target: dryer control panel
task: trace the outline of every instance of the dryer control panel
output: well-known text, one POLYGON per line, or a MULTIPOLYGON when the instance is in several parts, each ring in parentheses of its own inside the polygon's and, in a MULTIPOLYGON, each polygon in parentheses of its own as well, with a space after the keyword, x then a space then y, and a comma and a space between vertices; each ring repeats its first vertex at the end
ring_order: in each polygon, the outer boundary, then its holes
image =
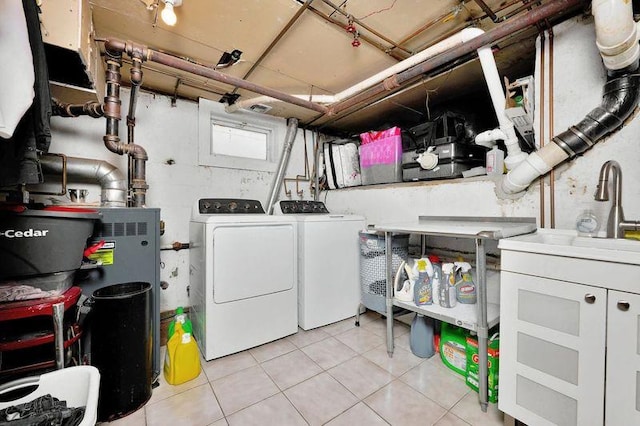
POLYGON ((265 212, 259 200, 222 198, 214 198, 212 199, 199 199, 199 214, 264 214, 265 212))
POLYGON ((329 213, 329 212, 323 202, 319 201, 297 200, 293 200, 289 201, 280 201, 280 207, 283 214, 325 214, 329 213))

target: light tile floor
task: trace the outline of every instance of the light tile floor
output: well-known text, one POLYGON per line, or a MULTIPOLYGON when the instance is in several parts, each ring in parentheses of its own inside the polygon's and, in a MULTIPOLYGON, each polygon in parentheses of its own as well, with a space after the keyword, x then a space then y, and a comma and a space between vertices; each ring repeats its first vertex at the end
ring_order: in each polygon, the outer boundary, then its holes
POLYGON ((170 386, 160 375, 160 386, 154 389, 152 397, 145 407, 126 417, 108 424, 119 426, 164 426, 192 425, 196 426, 251 425, 271 426, 324 425, 338 426, 413 425, 459 426, 468 425, 503 425, 503 416, 495 404, 490 404, 487 414, 481 411, 476 394, 465 385, 463 378, 445 367, 437 355, 427 360, 414 356, 409 350, 409 326, 397 321, 394 328, 395 348, 393 358, 387 356, 385 340, 385 320, 374 311, 361 315, 361 327, 355 327, 353 318, 310 331, 299 330, 296 334, 262 346, 202 364, 202 372, 197 379, 178 386, 170 386))

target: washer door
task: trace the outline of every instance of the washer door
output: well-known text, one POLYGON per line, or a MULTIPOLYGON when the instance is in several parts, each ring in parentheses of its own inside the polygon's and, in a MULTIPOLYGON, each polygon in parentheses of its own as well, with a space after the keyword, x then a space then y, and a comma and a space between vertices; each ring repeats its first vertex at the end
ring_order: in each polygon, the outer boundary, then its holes
POLYGON ((233 224, 216 226, 213 231, 213 297, 215 303, 224 303, 271 294, 292 289, 297 280, 296 255, 297 236, 293 224, 233 224))

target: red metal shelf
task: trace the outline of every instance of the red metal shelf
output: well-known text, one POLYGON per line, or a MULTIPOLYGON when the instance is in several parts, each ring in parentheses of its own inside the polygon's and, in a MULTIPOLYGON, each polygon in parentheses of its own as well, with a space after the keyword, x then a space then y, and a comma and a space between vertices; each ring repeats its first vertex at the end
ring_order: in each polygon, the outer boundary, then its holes
POLYGON ((63 294, 59 296, 47 298, 15 302, 0 304, 0 321, 6 321, 32 317, 42 315, 49 316, 53 315, 53 305, 64 302, 64 309, 65 311, 76 304, 82 292, 80 287, 71 287, 63 294))

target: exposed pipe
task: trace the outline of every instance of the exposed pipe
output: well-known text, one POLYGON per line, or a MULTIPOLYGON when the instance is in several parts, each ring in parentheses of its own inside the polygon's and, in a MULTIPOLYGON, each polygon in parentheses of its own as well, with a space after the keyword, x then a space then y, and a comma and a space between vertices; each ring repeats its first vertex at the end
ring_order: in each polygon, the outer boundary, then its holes
MULTIPOLYGON (((113 165, 105 161, 100 160, 72 157, 66 157, 66 171, 67 179, 79 182, 95 183, 101 186, 101 205, 108 207, 126 207, 127 193, 127 184, 126 179, 122 172, 113 165)), ((50 154, 46 154, 40 157, 40 162, 42 166, 43 172, 53 174, 60 175, 64 173, 63 164, 56 155, 50 154)))
POLYGON ((274 210, 274 206, 277 200, 281 188, 288 164, 292 148, 296 138, 298 126, 298 120, 295 118, 289 118, 287 122, 287 130, 282 152, 276 173, 270 191, 265 214, 272 215, 274 210))
POLYGON ((551 142, 536 152, 531 153, 522 163, 503 178, 501 189, 508 194, 518 193, 527 188, 533 180, 547 173, 557 165, 568 159, 572 159, 589 149, 603 137, 621 127, 637 106, 640 96, 640 75, 636 74, 640 52, 638 48, 637 38, 631 3, 623 0, 615 1, 594 0, 592 7, 596 29, 596 42, 608 72, 608 80, 605 85, 601 105, 595 108, 579 123, 553 138, 551 142), (631 45, 626 41, 631 38, 635 40, 631 45), (625 68, 620 68, 620 64, 627 64, 625 68), (619 55, 613 55, 612 51, 617 51, 619 55))
POLYGON ((494 23, 497 23, 501 20, 497 16, 495 12, 482 0, 474 0, 477 5, 481 8, 494 23))
POLYGON ((467 55, 483 47, 491 44, 515 32, 560 12, 579 4, 582 0, 557 0, 545 4, 528 13, 501 24, 481 35, 472 39, 468 42, 452 48, 409 69, 393 76, 351 98, 331 106, 329 114, 337 114, 353 106, 366 101, 380 94, 398 87, 405 82, 448 63, 462 56, 467 55))
MULTIPOLYGON (((130 70, 130 74, 131 88, 129 102, 129 109, 127 117, 127 127, 128 131, 127 144, 130 146, 135 146, 135 139, 134 135, 135 125, 135 114, 139 89, 143 79, 141 51, 134 50, 132 57, 132 66, 130 70)), ((136 207, 142 207, 146 205, 146 191, 148 188, 146 181, 146 160, 132 156, 128 156, 128 183, 132 193, 132 205, 136 207)))
MULTIPOLYGON (((132 158, 133 175, 130 186, 135 207, 144 207, 146 195, 146 162, 148 158, 146 151, 142 146, 135 144, 128 144, 120 142, 119 133, 119 124, 121 117, 121 104, 120 95, 122 56, 124 49, 119 49, 119 45, 110 44, 108 40, 105 45, 107 62, 106 77, 106 94, 104 104, 104 112, 107 119, 106 133, 103 139, 107 150, 121 155, 126 154, 132 158)), ((133 58, 143 58, 142 50, 140 46, 129 45, 129 55, 133 58)), ((138 74, 134 69, 133 73, 138 74)), ((136 63, 134 59, 134 68, 136 63)))
MULTIPOLYGON (((394 48, 386 46, 376 41, 371 37, 366 34, 359 34, 359 39, 367 43, 381 51, 397 60, 402 60, 409 56, 408 54, 400 55, 394 51, 394 48)), ((345 28, 344 23, 337 19, 325 14, 322 12, 312 7, 308 9, 319 17, 339 28, 342 30, 345 28)))
MULTIPOLYGON (((540 82, 540 131, 539 135, 540 141, 539 145, 541 149, 544 148, 546 135, 545 134, 545 114, 546 110, 545 101, 545 90, 546 60, 545 56, 546 44, 544 31, 542 30, 540 38, 541 45, 540 50, 541 54, 540 82)), ((541 179, 539 183, 540 189, 540 227, 545 228, 546 209, 545 188, 544 179, 541 179)))
POLYGON ((96 101, 91 101, 81 104, 74 104, 64 103, 55 98, 52 98, 52 116, 71 117, 77 117, 83 115, 87 115, 94 118, 100 118, 104 116, 104 112, 103 105, 96 101))
MULTIPOLYGON (((311 96, 311 101, 320 103, 333 104, 341 102, 374 85, 381 82, 385 79, 421 63, 426 60, 442 53, 457 46, 460 46, 467 41, 480 35, 483 31, 472 28, 466 28, 452 36, 423 50, 416 54, 370 77, 334 95, 317 95, 311 96)), ((240 109, 245 108, 261 103, 270 103, 278 100, 271 97, 262 96, 241 101, 227 107, 226 112, 234 112, 240 109)), ((301 99, 309 99, 310 95, 292 95, 301 99)))
POLYGON ((332 8, 333 8, 335 12, 342 14, 345 18, 350 19, 355 23, 384 41, 392 45, 390 49, 396 48, 396 47, 406 53, 411 54, 412 52, 405 48, 401 46, 401 43, 397 43, 370 27, 360 20, 348 14, 343 10, 334 4, 329 0, 321 0, 326 4, 332 8))
MULTIPOLYGON (((549 28, 549 134, 552 135, 555 133, 554 126, 554 121, 555 117, 554 114, 554 37, 552 28, 549 28)), ((555 229, 555 174, 554 169, 551 169, 549 176, 549 190, 550 228, 555 229)))
MULTIPOLYGON (((177 58, 167 54, 144 48, 145 55, 142 56, 147 60, 204 77, 227 84, 282 100, 291 104, 322 113, 327 113, 328 108, 322 105, 300 99, 288 94, 287 94, 219 72, 212 69, 177 58)), ((105 45, 112 49, 123 49, 120 51, 125 51, 126 47, 126 43, 115 39, 109 39, 105 45)))

